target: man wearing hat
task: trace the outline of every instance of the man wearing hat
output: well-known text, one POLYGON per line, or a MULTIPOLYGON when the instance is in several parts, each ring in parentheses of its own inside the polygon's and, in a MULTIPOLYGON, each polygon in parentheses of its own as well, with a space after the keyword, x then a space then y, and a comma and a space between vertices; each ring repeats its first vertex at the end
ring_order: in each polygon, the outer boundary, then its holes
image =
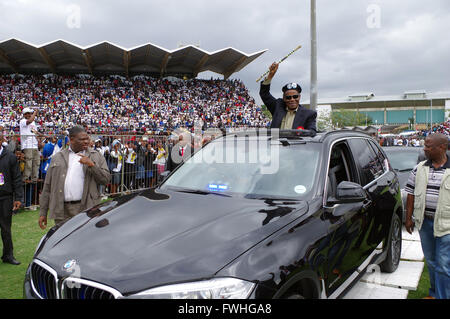
POLYGON ((304 129, 316 131, 316 122, 317 112, 303 107, 299 104, 302 90, 300 86, 296 83, 289 83, 282 87, 283 94, 283 98, 275 99, 270 93, 270 85, 271 81, 278 69, 278 63, 273 63, 269 69, 269 73, 265 80, 261 82, 260 91, 260 96, 266 106, 272 114, 272 119, 271 128, 290 129, 304 129))
POLYGON ((23 108, 23 119, 19 121, 20 131, 21 147, 25 157, 25 166, 23 174, 23 178, 25 182, 30 182, 28 181, 36 182, 38 178, 40 162, 40 156, 38 148, 38 142, 35 135, 36 129, 36 125, 34 121, 37 114, 37 108, 34 112, 31 108, 23 108))

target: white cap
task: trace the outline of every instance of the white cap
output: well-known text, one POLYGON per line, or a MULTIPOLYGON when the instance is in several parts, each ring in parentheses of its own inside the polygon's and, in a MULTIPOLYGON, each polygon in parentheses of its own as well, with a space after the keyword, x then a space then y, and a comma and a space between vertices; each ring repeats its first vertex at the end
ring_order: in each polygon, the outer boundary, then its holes
POLYGON ((28 113, 33 113, 34 112, 31 108, 25 107, 27 108, 24 108, 22 112, 23 114, 28 113))

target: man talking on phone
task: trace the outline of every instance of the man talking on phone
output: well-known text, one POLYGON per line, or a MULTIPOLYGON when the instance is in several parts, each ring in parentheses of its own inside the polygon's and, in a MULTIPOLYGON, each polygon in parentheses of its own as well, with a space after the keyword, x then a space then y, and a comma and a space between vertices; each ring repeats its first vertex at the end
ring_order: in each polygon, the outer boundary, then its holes
POLYGON ((40 210, 39 225, 42 229, 46 229, 48 211, 50 211, 50 218, 54 219, 55 225, 64 222, 82 211, 100 203, 101 197, 98 185, 108 185, 110 178, 110 173, 105 159, 103 155, 89 147, 90 142, 90 138, 82 126, 76 126, 69 130, 69 148, 63 150, 54 155, 51 162, 45 178, 43 189, 40 198, 40 210))

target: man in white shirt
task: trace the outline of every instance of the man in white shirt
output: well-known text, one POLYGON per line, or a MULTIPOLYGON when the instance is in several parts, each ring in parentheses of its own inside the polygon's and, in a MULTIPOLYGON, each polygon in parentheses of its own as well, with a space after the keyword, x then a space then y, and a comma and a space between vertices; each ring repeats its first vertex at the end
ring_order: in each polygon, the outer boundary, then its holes
POLYGON ((35 133, 37 128, 34 121, 37 114, 37 109, 33 112, 32 108, 24 108, 23 113, 24 118, 19 122, 21 144, 21 148, 25 156, 25 165, 23 173, 23 179, 26 183, 30 182, 36 182, 38 178, 40 161, 40 156, 38 148, 38 142, 36 138, 35 133))
POLYGON ((99 190, 99 185, 105 185, 109 183, 110 179, 110 173, 104 157, 98 152, 89 147, 90 139, 88 135, 81 126, 76 126, 69 131, 70 147, 59 152, 52 157, 51 163, 46 175, 42 192, 40 198, 40 209, 39 226, 44 230, 47 224, 47 214, 50 210, 50 218, 54 219, 56 224, 63 222, 84 210, 100 203, 101 197, 99 190))

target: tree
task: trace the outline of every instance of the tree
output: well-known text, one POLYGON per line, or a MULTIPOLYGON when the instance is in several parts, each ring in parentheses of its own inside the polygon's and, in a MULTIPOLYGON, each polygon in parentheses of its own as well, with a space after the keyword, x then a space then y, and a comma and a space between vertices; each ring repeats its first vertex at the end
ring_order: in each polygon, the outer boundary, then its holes
POLYGON ((338 111, 332 111, 331 116, 331 121, 334 127, 355 126, 364 126, 371 125, 373 122, 371 117, 366 114, 358 112, 347 110, 340 110, 338 111))

